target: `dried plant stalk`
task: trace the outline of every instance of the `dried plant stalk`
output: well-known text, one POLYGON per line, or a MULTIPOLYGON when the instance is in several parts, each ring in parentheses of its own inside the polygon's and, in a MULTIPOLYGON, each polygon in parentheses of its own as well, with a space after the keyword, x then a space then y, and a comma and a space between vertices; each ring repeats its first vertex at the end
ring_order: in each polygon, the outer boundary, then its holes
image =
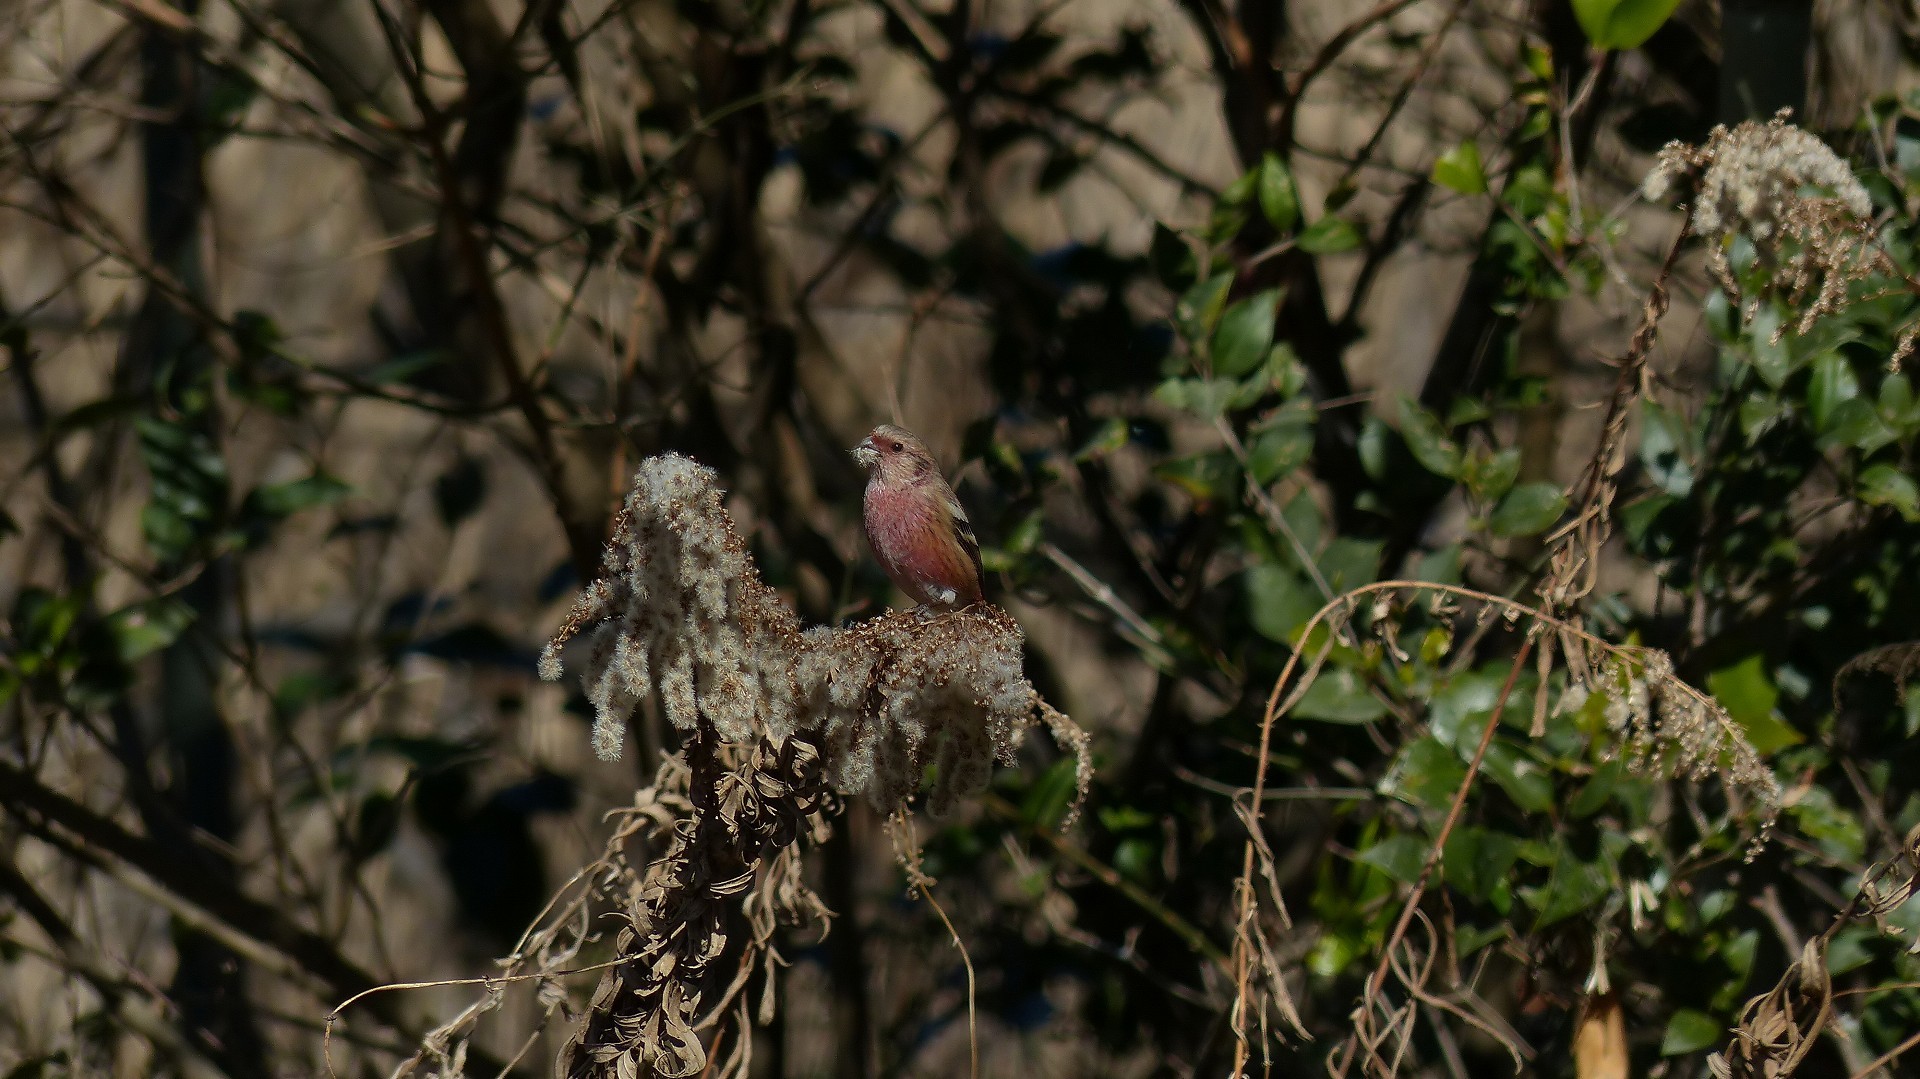
MULTIPOLYGON (((617 834, 593 887, 623 914, 617 962, 606 971, 560 1063, 570 1077, 745 1075, 751 1064, 742 993, 756 969, 770 985, 777 962, 772 936, 781 924, 825 924, 831 913, 801 879, 802 842, 823 839, 840 795, 864 795, 890 816, 904 814, 931 767, 928 807, 941 815, 984 786, 995 762, 1010 763, 1029 726, 1042 721, 1077 762, 1082 797, 1092 776, 1086 735, 1040 697, 1022 673, 1023 633, 1007 612, 985 604, 954 613, 892 612, 854 626, 802 629, 790 606, 762 581, 723 504, 713 471, 675 454, 642 462, 607 547, 602 576, 584 590, 540 661, 543 678, 561 676, 560 647, 582 633, 591 644, 583 682, 596 712, 593 743, 601 757, 618 758, 635 707, 650 695, 685 739, 617 834), (712 1056, 701 1034, 732 1030, 732 1049, 724 1060, 712 1056)), ((763 993, 760 1020, 771 1018, 773 994, 763 993)))

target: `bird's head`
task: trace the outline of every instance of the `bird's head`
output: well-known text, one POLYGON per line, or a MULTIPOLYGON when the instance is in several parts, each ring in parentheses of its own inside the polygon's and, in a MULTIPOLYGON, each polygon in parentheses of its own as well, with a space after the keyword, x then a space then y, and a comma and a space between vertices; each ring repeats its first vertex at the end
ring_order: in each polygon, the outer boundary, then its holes
POLYGON ((931 472, 935 464, 925 446, 915 435, 897 426, 879 425, 851 451, 856 461, 868 470, 871 477, 888 482, 910 482, 931 472))

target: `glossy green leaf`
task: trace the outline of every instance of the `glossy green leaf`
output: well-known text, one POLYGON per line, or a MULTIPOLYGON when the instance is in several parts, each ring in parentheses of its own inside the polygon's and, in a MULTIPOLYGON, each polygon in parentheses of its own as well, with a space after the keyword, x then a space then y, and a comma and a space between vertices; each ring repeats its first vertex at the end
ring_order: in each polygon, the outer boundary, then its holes
POLYGON ((1238 461, 1224 450, 1192 455, 1164 463, 1153 470, 1156 477, 1184 491, 1193 498, 1204 500, 1216 500, 1235 496, 1241 471, 1238 461))
POLYGON ((1519 842, 1512 836, 1486 828, 1468 825, 1458 828, 1449 838, 1443 853, 1442 869, 1445 881, 1475 901, 1490 901, 1510 887, 1509 874, 1518 858, 1519 842))
POLYGON ((1207 419, 1221 415, 1230 407, 1238 395, 1240 388, 1237 383, 1225 379, 1175 378, 1166 380, 1154 389, 1153 397, 1171 408, 1207 419))
POLYGON ((1489 746, 1483 764, 1484 772, 1523 810, 1529 813, 1548 813, 1556 804, 1554 785, 1551 777, 1542 765, 1517 748, 1503 741, 1496 741, 1489 746))
POLYGON ((1294 718, 1344 724, 1365 724, 1387 715, 1387 705, 1375 695, 1360 677, 1349 668, 1324 668, 1290 714, 1294 718))
POLYGON ((1746 328, 1746 335, 1754 368, 1769 387, 1776 390, 1780 389, 1798 365, 1784 333, 1780 309, 1771 303, 1763 303, 1754 313, 1746 328))
POLYGON ((1649 400, 1642 403, 1642 418, 1639 454, 1643 465, 1656 485, 1671 496, 1684 497, 1690 493, 1694 480, 1692 428, 1682 416, 1649 400))
POLYGON ((1379 870, 1394 879, 1406 883, 1416 882, 1423 868, 1430 848, 1425 839, 1409 834, 1396 834, 1372 844, 1357 855, 1357 860, 1379 870))
POLYGON ((1176 302, 1173 317, 1176 326, 1182 337, 1190 341, 1204 341, 1212 334, 1224 308, 1234 277, 1230 270, 1195 282, 1176 302))
POLYGON ((1382 541, 1341 537, 1328 545, 1315 560, 1316 564, 1329 587, 1336 594, 1366 585, 1376 580, 1384 545, 1382 541))
POLYGON ((1679 0, 1571 0, 1575 16, 1590 43, 1601 49, 1636 49, 1655 34, 1677 8, 1679 0))
POLYGON ((1511 537, 1536 534, 1545 531, 1557 522, 1567 505, 1567 500, 1560 487, 1551 483, 1537 482, 1516 486, 1504 497, 1489 518, 1488 527, 1496 535, 1511 537))
POLYGON ((1318 255, 1339 253, 1353 250, 1363 245, 1365 239, 1352 224, 1343 219, 1328 214, 1315 222, 1300 234, 1296 242, 1301 250, 1318 255))
POLYGON ((1683 1008, 1676 1011, 1669 1021, 1661 1045, 1660 1054, 1665 1057, 1695 1052, 1714 1046, 1721 1040, 1724 1032, 1723 1025, 1712 1017, 1697 1010, 1683 1008))
POLYGON ((312 476, 280 484, 264 485, 255 489, 249 497, 249 502, 257 512, 273 517, 283 517, 307 509, 330 504, 341 500, 351 493, 351 486, 328 474, 317 472, 312 476))
POLYGON ((1266 360, 1272 345, 1275 326, 1275 312, 1279 298, 1278 290, 1269 289, 1235 303, 1222 316, 1212 338, 1210 352, 1214 372, 1220 376, 1237 377, 1251 373, 1266 360))
POLYGON ((1835 409, 1841 402, 1853 400, 1859 396, 1860 385, 1851 365, 1844 356, 1836 352, 1827 352, 1814 359, 1807 394, 1809 413, 1817 430, 1826 431, 1831 423, 1835 409))
POLYGON ((1284 235, 1292 230, 1299 221, 1299 204, 1297 192, 1290 170, 1277 154, 1270 152, 1264 155, 1258 172, 1257 195, 1263 214, 1276 231, 1284 235))
POLYGON ((1313 416, 1310 411, 1303 410, 1254 434, 1247 447, 1249 466, 1256 483, 1268 485, 1304 466, 1311 459, 1314 443, 1313 416))
POLYGON ((1883 463, 1874 465, 1862 471, 1857 481, 1860 499, 1870 505, 1885 506, 1893 509, 1909 522, 1920 521, 1920 484, 1898 467, 1883 463))
POLYGON ((1431 171, 1432 182, 1461 194, 1474 195, 1485 193, 1488 187, 1482 159, 1477 145, 1471 140, 1464 140, 1437 159, 1431 171))
POLYGON ((1250 568, 1244 576, 1244 588, 1250 621, 1256 631, 1270 640, 1285 644, 1291 643, 1296 632, 1322 605, 1323 599, 1315 586, 1295 572, 1279 565, 1261 564, 1250 568))
POLYGON ((1432 737, 1415 739, 1402 751, 1382 784, 1383 792, 1418 806, 1437 811, 1447 807, 1465 776, 1465 765, 1451 747, 1432 737))
POLYGON ((160 597, 125 607, 109 616, 108 621, 118 647, 119 657, 124 661, 131 662, 161 649, 172 643, 196 617, 194 611, 184 603, 168 597, 160 597))
POLYGON ((1468 486, 1474 496, 1485 501, 1497 500, 1509 491, 1517 479, 1521 462, 1521 455, 1518 448, 1510 447, 1494 452, 1476 448, 1469 454, 1461 472, 1461 478, 1468 486))
POLYGON ((1462 455, 1458 446, 1448 437, 1439 420, 1410 398, 1402 398, 1400 402, 1401 434, 1415 458, 1432 473, 1452 479, 1458 475, 1462 462, 1462 455))
POLYGON ((1762 657, 1756 654, 1749 656, 1737 663, 1710 673, 1707 679, 1707 689, 1742 729, 1749 743, 1762 754, 1769 754, 1779 749, 1805 741, 1803 737, 1780 718, 1775 710, 1779 693, 1769 678, 1762 657))
POLYGON ((1546 886, 1533 891, 1528 902, 1538 911, 1538 926, 1542 928, 1585 911, 1605 898, 1613 889, 1604 865, 1579 859, 1562 844, 1557 847, 1557 854, 1546 886))
POLYGON ((1050 828, 1059 825, 1077 791, 1077 780, 1073 761, 1064 759, 1054 763, 1035 781, 1022 802, 1021 817, 1026 824, 1050 828))

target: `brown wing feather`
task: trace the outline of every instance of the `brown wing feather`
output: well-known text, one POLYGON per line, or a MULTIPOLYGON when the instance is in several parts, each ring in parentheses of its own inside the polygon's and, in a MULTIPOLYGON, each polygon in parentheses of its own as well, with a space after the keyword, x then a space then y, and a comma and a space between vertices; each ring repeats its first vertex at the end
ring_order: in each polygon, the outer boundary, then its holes
POLYGON ((978 541, 966 512, 949 489, 946 498, 955 537, 966 553, 972 565, 976 592, 984 596, 984 570, 978 541))

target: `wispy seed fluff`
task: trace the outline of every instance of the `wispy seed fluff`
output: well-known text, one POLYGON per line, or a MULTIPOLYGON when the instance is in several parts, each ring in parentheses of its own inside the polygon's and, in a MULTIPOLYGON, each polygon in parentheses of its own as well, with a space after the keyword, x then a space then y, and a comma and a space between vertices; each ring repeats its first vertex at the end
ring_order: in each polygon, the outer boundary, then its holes
MULTIPOLYGON (((1815 320, 1844 304, 1849 286, 1886 265, 1873 243, 1872 201, 1848 164, 1816 136, 1789 123, 1784 110, 1767 123, 1748 121, 1731 128, 1717 126, 1701 146, 1669 142, 1641 186, 1648 199, 1661 200, 1677 181, 1691 196, 1690 229, 1707 241, 1708 267, 1730 297, 1742 296, 1728 257, 1735 235, 1750 240, 1774 290, 1799 312, 1793 329, 1805 334, 1815 320)), ((1912 343, 1903 340, 1901 353, 1912 343)))
POLYGON ((1784 217, 1807 200, 1823 200, 1857 222, 1871 218, 1871 200, 1848 164, 1816 136, 1788 122, 1784 111, 1765 124, 1745 121, 1731 129, 1717 125, 1699 148, 1672 141, 1658 153, 1658 162, 1642 184, 1648 199, 1662 199, 1672 181, 1700 172, 1691 218, 1693 230, 1704 237, 1739 231, 1758 241, 1770 240, 1784 224, 1784 217))
POLYGON ((843 794, 865 793, 889 811, 909 799, 932 767, 931 809, 940 814, 986 783, 995 760, 1010 762, 1028 726, 1041 717, 1079 761, 1083 792, 1090 774, 1083 735, 1044 703, 1022 672, 1023 633, 1008 614, 988 604, 949 614, 894 612, 846 628, 818 627, 801 632, 795 613, 761 578, 723 505, 713 471, 671 453, 642 461, 606 549, 601 577, 583 591, 539 662, 542 679, 559 679, 561 645, 591 627, 584 685, 595 712, 593 747, 604 760, 620 757, 625 728, 641 699, 653 694, 674 727, 697 734, 703 724, 723 742, 751 745, 762 737, 778 745, 799 732, 821 748, 831 784, 843 794))

